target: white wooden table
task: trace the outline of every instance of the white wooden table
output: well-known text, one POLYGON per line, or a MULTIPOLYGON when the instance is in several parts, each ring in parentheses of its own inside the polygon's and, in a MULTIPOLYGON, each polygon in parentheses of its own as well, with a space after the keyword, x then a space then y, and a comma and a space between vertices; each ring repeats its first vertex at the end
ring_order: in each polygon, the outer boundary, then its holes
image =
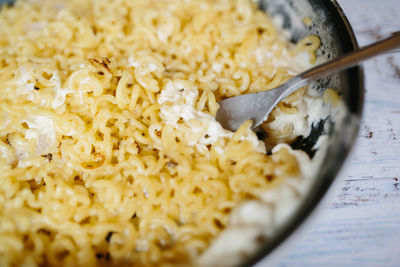
MULTIPOLYGON (((365 77, 365 103, 362 124, 358 139, 346 164, 337 178, 338 180, 315 213, 288 242, 273 255, 272 266, 378 266, 400 266, 400 48, 393 53, 387 54, 364 63, 365 77)), ((400 0, 338 0, 353 27, 360 46, 365 45, 395 31, 400 31, 400 0)), ((271 260, 264 259, 257 266, 271 266, 271 260)))

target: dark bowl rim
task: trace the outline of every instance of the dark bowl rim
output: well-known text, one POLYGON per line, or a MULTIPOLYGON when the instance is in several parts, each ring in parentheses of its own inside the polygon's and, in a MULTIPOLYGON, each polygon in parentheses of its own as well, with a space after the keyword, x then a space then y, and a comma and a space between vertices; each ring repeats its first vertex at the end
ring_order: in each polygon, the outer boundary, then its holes
MULTIPOLYGON (((353 126, 353 134, 350 138, 350 144, 345 151, 342 152, 341 157, 337 162, 335 172, 329 177, 319 184, 319 188, 304 200, 304 202, 299 208, 300 212, 296 213, 296 215, 284 228, 284 230, 261 246, 261 248, 243 263, 238 266, 252 266, 263 259, 272 252, 276 250, 290 236, 300 227, 317 207, 330 188, 343 166, 346 159, 349 155, 355 143, 360 127, 361 119, 363 111, 364 99, 364 72, 362 66, 357 66, 350 69, 345 72, 351 79, 350 83, 354 83, 357 90, 355 98, 350 100, 355 104, 355 108, 349 112, 355 116, 356 120, 353 126)), ((348 46, 343 49, 343 52, 349 52, 359 50, 359 46, 353 30, 350 23, 339 4, 336 0, 331 0, 327 1, 323 1, 325 5, 330 5, 332 11, 337 13, 333 15, 341 22, 345 32, 340 33, 347 43, 343 44, 343 42, 340 44, 348 46)), ((347 103, 347 105, 351 105, 353 103, 347 103)))

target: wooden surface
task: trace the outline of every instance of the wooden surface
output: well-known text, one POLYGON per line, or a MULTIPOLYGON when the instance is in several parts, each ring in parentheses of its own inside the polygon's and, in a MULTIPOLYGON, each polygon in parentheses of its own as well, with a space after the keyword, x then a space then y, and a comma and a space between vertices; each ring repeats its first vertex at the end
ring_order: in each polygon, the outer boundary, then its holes
MULTIPOLYGON (((361 129, 355 146, 346 164, 337 178, 338 180, 316 212, 284 246, 284 250, 276 257, 272 266, 400 266, 400 48, 392 53, 370 60, 364 64, 366 88, 364 112, 361 129)), ((400 30, 400 0, 338 0, 353 27, 359 43, 362 46, 379 39, 392 32, 400 30)), ((256 266, 270 266, 271 262, 265 259, 256 266)))

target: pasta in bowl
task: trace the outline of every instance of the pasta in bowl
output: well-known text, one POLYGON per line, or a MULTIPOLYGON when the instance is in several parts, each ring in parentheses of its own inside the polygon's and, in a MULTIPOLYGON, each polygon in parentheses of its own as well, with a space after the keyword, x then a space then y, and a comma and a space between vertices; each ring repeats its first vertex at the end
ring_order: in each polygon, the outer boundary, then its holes
POLYGON ((300 136, 308 137, 314 123, 327 119, 341 104, 335 91, 330 89, 323 94, 314 94, 306 88, 295 93, 280 104, 263 127, 267 135, 266 142, 259 140, 248 121, 235 132, 226 131, 214 120, 219 100, 226 97, 273 88, 316 62, 320 39, 311 34, 293 44, 254 3, 246 0, 234 1, 184 1, 176 0, 154 1, 79 1, 21 0, 1 9, 0 62, 0 119, 0 265, 64 266, 131 265, 139 266, 162 265, 234 265, 255 251, 259 244, 269 239, 292 214, 313 180, 310 172, 314 164, 306 153, 287 145, 300 136), (239 236, 243 241, 233 242, 239 236))

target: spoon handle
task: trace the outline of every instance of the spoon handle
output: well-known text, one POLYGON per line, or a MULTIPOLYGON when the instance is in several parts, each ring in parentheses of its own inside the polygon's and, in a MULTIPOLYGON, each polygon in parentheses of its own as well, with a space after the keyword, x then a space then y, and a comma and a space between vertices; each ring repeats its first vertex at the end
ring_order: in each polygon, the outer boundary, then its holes
POLYGON ((355 51, 323 64, 319 65, 308 70, 300 74, 299 76, 307 81, 318 79, 330 74, 334 73, 356 65, 360 62, 375 56, 382 53, 393 49, 400 46, 400 32, 394 32, 391 36, 387 38, 372 44, 364 47, 359 50, 355 51))

